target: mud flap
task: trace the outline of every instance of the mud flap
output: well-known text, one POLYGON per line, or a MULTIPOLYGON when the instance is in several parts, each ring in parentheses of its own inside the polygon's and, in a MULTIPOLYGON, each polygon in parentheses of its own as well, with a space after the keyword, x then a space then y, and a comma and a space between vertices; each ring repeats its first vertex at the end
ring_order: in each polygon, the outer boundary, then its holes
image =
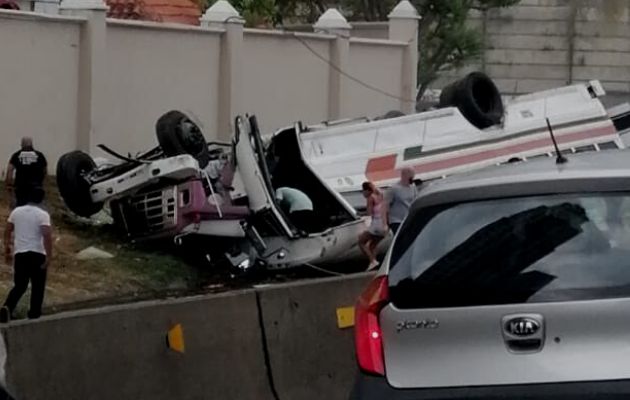
POLYGON ((264 254, 267 250, 267 246, 265 242, 254 226, 246 222, 244 222, 241 224, 246 237, 253 246, 258 254, 260 255, 264 254))
POLYGON ((270 219, 275 221, 273 225, 279 227, 282 235, 290 238, 294 236, 289 224, 282 214, 275 200, 274 190, 271 184, 271 179, 265 164, 265 154, 254 116, 248 119, 239 116, 235 121, 236 133, 234 142, 238 170, 248 196, 250 210, 255 214, 270 213, 270 219))

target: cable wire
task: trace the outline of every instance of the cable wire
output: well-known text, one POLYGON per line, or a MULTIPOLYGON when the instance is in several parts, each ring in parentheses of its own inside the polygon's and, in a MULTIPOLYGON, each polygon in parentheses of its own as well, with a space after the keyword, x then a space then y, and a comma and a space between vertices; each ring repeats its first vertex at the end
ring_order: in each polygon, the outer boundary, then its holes
POLYGON ((327 64, 333 69, 342 75, 360 85, 368 89, 383 95, 402 102, 414 104, 416 103, 416 99, 410 99, 401 97, 388 92, 370 84, 358 78, 343 70, 326 57, 320 54, 307 43, 304 39, 299 36, 295 32, 291 32, 291 36, 299 42, 316 57, 327 64))
MULTIPOLYGON (((284 25, 280 25, 279 28, 286 33, 288 33, 299 42, 316 57, 327 64, 333 69, 342 75, 356 83, 368 89, 381 94, 385 96, 405 103, 416 104, 416 99, 412 99, 404 98, 381 89, 362 80, 341 69, 340 67, 324 56, 320 54, 314 49, 302 38, 298 36, 297 32, 288 30, 284 25)), ((224 23, 231 22, 231 20, 237 20, 244 23, 244 19, 240 16, 230 16, 223 21, 224 23)), ((408 46, 416 39, 419 31, 419 25, 410 39, 405 42, 408 46)), ((350 39, 351 35, 342 35, 336 32, 333 35, 346 39, 350 39)))
POLYGON ((349 274, 340 273, 325 269, 314 265, 309 263, 304 263, 303 265, 320 272, 335 276, 345 276, 349 274))

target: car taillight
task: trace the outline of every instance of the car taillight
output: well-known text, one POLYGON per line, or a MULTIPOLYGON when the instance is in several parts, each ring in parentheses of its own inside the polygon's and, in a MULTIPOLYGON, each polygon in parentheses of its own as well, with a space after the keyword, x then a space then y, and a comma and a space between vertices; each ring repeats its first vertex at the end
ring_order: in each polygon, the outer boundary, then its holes
POLYGON ((388 284, 387 277, 378 277, 372 281, 359 298, 355 308, 355 342, 357 358, 359 366, 363 371, 374 374, 380 375, 384 375, 385 371, 384 364, 382 333, 379 322, 379 313, 385 307, 388 302, 388 284))

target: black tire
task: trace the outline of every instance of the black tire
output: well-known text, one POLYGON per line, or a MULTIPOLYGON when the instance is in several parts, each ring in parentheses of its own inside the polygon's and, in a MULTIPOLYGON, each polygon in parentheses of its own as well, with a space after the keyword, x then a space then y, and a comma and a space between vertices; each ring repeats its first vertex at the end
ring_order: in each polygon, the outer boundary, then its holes
POLYGON ((194 157, 198 161, 200 168, 205 168, 210 159, 207 142, 197 125, 188 118, 184 113, 177 111, 170 111, 158 119, 156 126, 156 133, 158 142, 164 153, 167 157, 171 157, 184 154, 188 154, 194 157))
POLYGON ((495 84, 489 77, 482 73, 474 72, 462 79, 449 85, 443 89, 440 97, 439 108, 456 106, 462 114, 468 121, 479 129, 483 129, 495 125, 500 124, 504 113, 504 109, 501 96, 495 84))
POLYGON ((95 170, 96 166, 92 158, 86 153, 79 151, 73 151, 62 156, 57 163, 56 172, 56 178, 59 191, 67 207, 73 212, 82 217, 89 217, 99 212, 103 207, 103 203, 96 203, 92 202, 90 190, 90 183, 84 176, 95 170))

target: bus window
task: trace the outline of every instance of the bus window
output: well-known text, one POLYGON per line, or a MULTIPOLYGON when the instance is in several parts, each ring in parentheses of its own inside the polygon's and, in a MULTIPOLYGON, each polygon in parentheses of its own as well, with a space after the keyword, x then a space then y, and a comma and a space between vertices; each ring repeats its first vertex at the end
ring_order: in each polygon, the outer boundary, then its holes
POLYGON ((418 158, 422 155, 422 151, 423 147, 422 145, 418 146, 412 147, 404 149, 404 154, 403 158, 405 161, 408 160, 418 158))
POLYGON ((580 153, 592 151, 596 151, 596 149, 594 145, 588 145, 584 146, 581 146, 576 148, 575 151, 576 153, 580 153))
POLYGON ((618 149, 618 147, 616 143, 614 142, 605 142, 607 143, 603 143, 599 144, 600 151, 601 150, 607 150, 614 149, 618 149))

